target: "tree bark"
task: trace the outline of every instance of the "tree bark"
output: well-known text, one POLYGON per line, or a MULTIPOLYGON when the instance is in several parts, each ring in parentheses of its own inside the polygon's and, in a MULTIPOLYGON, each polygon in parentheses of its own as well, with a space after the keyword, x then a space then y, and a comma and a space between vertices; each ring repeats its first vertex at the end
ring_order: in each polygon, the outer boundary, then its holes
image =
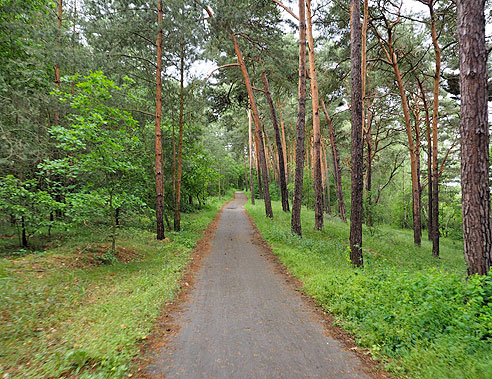
POLYGON ((461 174, 464 254, 468 267, 468 274, 488 275, 492 261, 492 232, 490 207, 489 166, 489 136, 488 113, 487 68, 487 51, 485 37, 485 21, 484 10, 485 0, 457 0, 457 17, 460 66, 461 110, 460 128, 461 136, 461 174))
POLYGON ((291 228, 293 233, 302 236, 301 215, 301 211, 303 192, 303 185, 305 145, 305 125, 306 103, 306 21, 305 17, 306 13, 305 4, 305 0, 299 0, 299 76, 298 99, 298 109, 296 131, 296 143, 295 160, 296 164, 295 171, 295 181, 293 205, 292 209, 291 228))
POLYGON ((181 44, 180 49, 180 104, 179 125, 178 148, 177 165, 176 188, 176 198, 174 220, 174 231, 181 231, 180 224, 180 216, 181 194, 182 165, 183 133, 184 135, 184 46, 185 45, 181 44))
POLYGON ((366 179, 365 185, 367 208, 366 210, 367 214, 366 221, 368 226, 373 226, 372 193, 372 164, 374 156, 372 142, 372 119, 371 113, 372 112, 368 111, 368 120, 366 126, 366 133, 365 133, 367 149, 367 156, 366 179))
POLYGON ((282 115, 282 111, 280 101, 278 104, 279 109, 280 121, 282 136, 282 140, 283 156, 285 171, 285 180, 287 186, 289 179, 288 157, 285 132, 285 127, 282 115))
MULTIPOLYGON (((425 91, 423 87, 422 81, 417 79, 418 84, 422 97, 424 109, 426 128, 427 152, 427 176, 429 185, 428 186, 428 240, 433 242, 433 234, 434 230, 433 221, 433 200, 432 177, 432 150, 431 127, 431 123, 429 113, 429 109, 426 96, 425 91)), ((437 231, 439 228, 437 225, 437 231)))
POLYGON ((314 205, 315 213, 315 228, 320 231, 323 227, 324 222, 323 215, 323 198, 322 187, 321 164, 321 136, 319 110, 319 94, 316 69, 313 32, 312 27, 311 0, 306 0, 307 35, 309 50, 308 49, 312 104, 313 120, 313 160, 312 164, 313 170, 314 205))
MULTIPOLYGON (((58 31, 61 35, 62 20, 63 4, 63 0, 58 0, 57 11, 57 21, 58 31)), ((55 79, 54 81, 56 89, 59 90, 60 88, 60 66, 58 62, 58 57, 57 55, 54 68, 55 72, 55 79)), ((60 122, 60 112, 58 106, 55 107, 54 116, 54 124, 59 126, 60 122)), ((60 41, 58 37, 58 45, 60 48, 60 41)))
POLYGON ((253 115, 253 119, 255 124, 256 134, 259 141, 259 152, 261 168, 261 173, 264 185, 263 188, 265 208, 266 217, 273 218, 273 211, 271 206, 271 202, 268 184, 269 183, 267 170, 266 159, 261 126, 261 122, 254 95, 253 90, 247 69, 236 37, 232 30, 228 30, 233 41, 234 47, 243 76, 247 90, 253 115))
POLYGON ((397 55, 394 50, 392 29, 388 29, 388 39, 387 44, 388 48, 387 49, 380 39, 380 45, 385 53, 387 58, 387 63, 391 65, 393 69, 399 90, 405 122, 406 132, 409 146, 412 182, 413 216, 414 244, 417 246, 421 246, 421 216, 420 193, 420 179, 418 173, 417 147, 414 142, 409 106, 408 98, 405 91, 403 80, 399 66, 397 55))
POLYGON ((284 158, 285 154, 284 152, 279 129, 274 105, 269 88, 269 85, 265 71, 264 73, 263 71, 262 76, 266 96, 269 104, 275 136, 278 154, 279 180, 280 184, 281 194, 282 208, 284 212, 289 212, 289 205, 287 188, 286 177, 285 163, 284 158))
POLYGON ((329 130, 329 135, 332 154, 333 172, 334 179, 335 183, 336 194, 338 203, 338 212, 339 216, 343 222, 347 222, 343 191, 342 185, 340 160, 336 141, 336 137, 334 132, 333 125, 332 121, 327 111, 326 106, 324 100, 321 100, 321 104, 328 124, 329 130))
POLYGON ((362 131, 362 89, 361 66, 361 35, 360 12, 360 0, 351 0, 351 108, 351 120, 352 124, 351 139, 351 185, 352 189, 351 204, 350 235, 350 257, 351 261, 354 266, 363 266, 362 240, 363 204, 363 154, 362 131))
POLYGON ((249 144, 248 142, 249 161, 249 165, 250 187, 250 194, 251 202, 254 206, 255 202, 254 182, 253 173, 253 166, 252 145, 252 120, 251 111, 252 110, 248 109, 248 137, 249 144))
POLYGON ((435 53, 435 65, 434 88, 433 93, 434 97, 433 104, 432 142, 432 184, 432 209, 433 229, 432 233, 433 251, 432 253, 434 257, 439 258, 439 211, 439 192, 438 147, 438 119, 439 115, 438 111, 439 103, 439 92, 441 60, 441 51, 438 43, 438 39, 436 27, 436 16, 434 10, 433 1, 429 1, 428 4, 430 10, 432 39, 435 53))
POLYGON ((162 27, 163 13, 162 0, 158 0, 158 32, 156 46, 157 44, 157 51, 156 62, 157 66, 156 73, 156 103, 155 126, 155 166, 156 188, 156 217, 157 225, 156 238, 160 240, 164 239, 164 225, 163 221, 164 195, 163 174, 162 165, 162 134, 161 130, 162 108, 162 40, 163 32, 162 27))

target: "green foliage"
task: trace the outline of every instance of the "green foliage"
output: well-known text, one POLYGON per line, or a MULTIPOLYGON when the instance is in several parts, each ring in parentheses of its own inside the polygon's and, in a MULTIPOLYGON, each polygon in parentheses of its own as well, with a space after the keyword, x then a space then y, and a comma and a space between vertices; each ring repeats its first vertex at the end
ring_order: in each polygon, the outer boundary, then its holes
POLYGON ((25 234, 35 233, 41 228, 45 226, 54 226, 55 221, 49 219, 50 214, 63 209, 63 205, 53 199, 48 192, 38 189, 36 180, 29 180, 22 182, 10 174, 5 177, 0 179, 0 214, 9 215, 12 221, 14 222, 20 236, 23 228, 25 234))
MULTIPOLYGON (((68 181, 78 180, 84 183, 79 193, 67 195, 72 201, 69 212, 73 214, 73 221, 86 221, 85 215, 92 213, 97 215, 101 210, 113 225, 112 236, 114 241, 115 232, 113 219, 117 208, 144 205, 138 196, 137 188, 141 185, 139 181, 143 174, 143 165, 138 153, 139 140, 135 134, 136 122, 130 114, 117 108, 112 105, 113 93, 123 90, 100 72, 92 72, 87 76, 70 78, 76 82, 79 92, 75 95, 64 93, 58 93, 61 102, 69 101, 73 112, 67 118, 71 122, 68 126, 54 125, 50 131, 59 148, 66 152, 66 156, 60 159, 48 161, 42 166, 48 177, 52 175, 52 170, 63 173, 68 181)), ((125 80, 131 83, 130 79, 125 80)))
POLYGON ((393 373, 399 376, 434 378, 486 378, 491 369, 492 345, 492 280, 488 277, 472 277, 467 282, 464 278, 465 268, 461 244, 442 238, 441 260, 431 258, 431 244, 424 240, 421 249, 413 247, 412 234, 382 226, 374 234, 364 230, 364 268, 354 270, 346 259, 349 229, 347 225, 337 220, 327 220, 324 231, 315 231, 312 211, 303 211, 304 237, 300 238, 290 233, 290 216, 280 213, 280 205, 276 202, 277 216, 275 222, 265 219, 260 203, 254 207, 248 204, 247 208, 257 224, 262 234, 291 273, 303 280, 305 291, 316 299, 324 308, 335 316, 337 323, 355 335, 358 344, 370 350, 376 359, 381 359, 393 373))

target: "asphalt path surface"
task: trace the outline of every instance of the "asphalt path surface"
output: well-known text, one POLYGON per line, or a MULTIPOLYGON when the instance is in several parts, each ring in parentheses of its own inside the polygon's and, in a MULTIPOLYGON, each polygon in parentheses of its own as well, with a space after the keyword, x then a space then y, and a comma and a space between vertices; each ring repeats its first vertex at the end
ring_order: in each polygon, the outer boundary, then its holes
POLYGON ((211 242, 210 252, 203 260, 201 268, 196 278, 196 284, 187 300, 174 317, 180 328, 176 335, 159 351, 155 360, 147 369, 147 374, 158 377, 179 378, 368 378, 361 363, 353 352, 345 350, 340 342, 328 335, 319 316, 295 289, 287 283, 283 276, 275 272, 274 264, 265 257, 265 250, 254 242, 254 230, 243 208, 246 198, 243 193, 236 193, 236 199, 225 207, 211 242))

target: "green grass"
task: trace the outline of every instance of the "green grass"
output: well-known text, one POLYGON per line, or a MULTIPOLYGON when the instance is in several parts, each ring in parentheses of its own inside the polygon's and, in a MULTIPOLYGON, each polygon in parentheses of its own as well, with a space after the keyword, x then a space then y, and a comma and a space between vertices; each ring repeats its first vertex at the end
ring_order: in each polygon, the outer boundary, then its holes
POLYGON ((279 202, 274 203, 274 221, 265 218, 263 202, 258 201, 256 205, 247 204, 246 208, 254 219, 262 235, 291 273, 302 280, 305 291, 336 318, 336 323, 354 335, 359 345, 370 350, 374 358, 382 361, 386 368, 395 375, 416 378, 490 378, 492 371, 492 279, 475 277, 465 280, 465 267, 462 242, 441 238, 441 259, 437 260, 431 257, 431 243, 424 241, 421 248, 413 246, 413 232, 383 227, 364 229, 364 269, 353 269, 348 258, 349 227, 335 218, 326 218, 324 231, 314 231, 314 212, 302 209, 303 239, 290 233, 290 214, 283 213, 279 202))
POLYGON ((183 215, 181 233, 168 232, 166 236, 171 240, 163 242, 155 240, 153 233, 135 228, 121 229, 117 244, 133 255, 130 263, 119 262, 111 265, 91 264, 83 259, 95 246, 106 241, 106 234, 92 229, 78 229, 46 250, 0 258, 0 377, 9 372, 11 378, 34 378, 74 376, 85 378, 122 378, 130 371, 132 359, 139 353, 138 345, 149 333, 165 302, 172 300, 179 289, 179 281, 190 258, 190 254, 205 229, 226 199, 211 199, 206 208, 199 213, 183 215))

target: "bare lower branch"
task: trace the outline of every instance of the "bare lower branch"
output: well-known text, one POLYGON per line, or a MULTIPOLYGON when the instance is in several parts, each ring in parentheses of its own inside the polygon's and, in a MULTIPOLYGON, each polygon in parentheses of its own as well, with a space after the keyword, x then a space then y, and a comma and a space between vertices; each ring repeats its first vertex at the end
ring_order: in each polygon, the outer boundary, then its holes
POLYGON ((299 21, 299 17, 291 10, 280 1, 278 0, 273 0, 275 3, 281 7, 286 11, 294 18, 298 21, 299 21))

